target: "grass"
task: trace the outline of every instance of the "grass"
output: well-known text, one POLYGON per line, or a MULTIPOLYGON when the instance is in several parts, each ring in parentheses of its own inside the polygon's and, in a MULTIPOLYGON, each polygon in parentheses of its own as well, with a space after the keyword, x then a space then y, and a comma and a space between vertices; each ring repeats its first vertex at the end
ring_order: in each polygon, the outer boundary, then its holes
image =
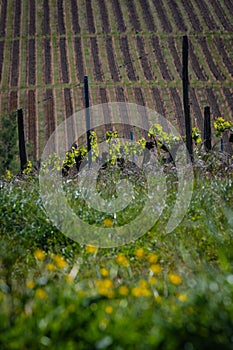
MULTIPOLYGON (((233 197, 233 172, 223 164, 213 152, 207 156, 203 156, 201 164, 197 154, 194 168, 195 178, 192 199, 183 220, 172 233, 167 234, 164 229, 176 199, 175 175, 169 171, 165 172, 167 189, 166 205, 160 220, 140 238, 121 247, 111 248, 99 248, 95 246, 79 244, 66 237, 46 217, 40 196, 37 174, 1 181, 0 234, 1 247, 0 252, 0 339, 1 349, 42 349, 47 346, 51 349, 133 349, 137 343, 137 349, 232 349, 233 310, 232 306, 233 288, 233 256, 232 247, 233 225, 232 217, 233 197)), ((79 199, 73 200, 76 195, 77 184, 72 180, 65 184, 71 207, 82 216, 86 209, 86 219, 92 220, 93 214, 91 209, 82 205, 79 199)), ((132 213, 137 213, 138 208, 145 199, 140 189, 132 207, 132 213)), ((98 226, 109 227, 114 223, 107 217, 98 221, 98 226)), ((130 221, 130 214, 126 216, 122 211, 122 220, 130 221)), ((106 172, 103 183, 107 184, 109 180, 106 172)))

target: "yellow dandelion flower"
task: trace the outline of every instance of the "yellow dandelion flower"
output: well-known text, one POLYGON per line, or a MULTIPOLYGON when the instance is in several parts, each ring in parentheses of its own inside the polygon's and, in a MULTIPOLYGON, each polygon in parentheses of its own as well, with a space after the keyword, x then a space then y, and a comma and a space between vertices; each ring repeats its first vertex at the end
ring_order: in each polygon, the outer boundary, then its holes
POLYGON ((27 286, 29 289, 33 289, 35 286, 35 282, 33 281, 29 281, 27 282, 27 286))
POLYGON ((129 294, 129 288, 127 286, 123 285, 119 287, 118 290, 119 294, 125 296, 129 294))
POLYGON ((180 276, 176 274, 170 273, 168 276, 170 281, 171 281, 172 284, 176 285, 180 285, 182 282, 182 280, 180 276))
POLYGON ((112 314, 113 310, 113 307, 111 306, 106 306, 105 308, 105 312, 108 314, 112 314))
POLYGON ((53 271, 57 268, 56 267, 54 264, 50 263, 47 263, 49 264, 46 264, 45 268, 49 271, 53 271))
POLYGON ((146 254, 143 248, 140 248, 135 251, 135 256, 140 259, 145 257, 146 254))
POLYGON ((39 249, 38 249, 34 252, 34 256, 39 260, 43 261, 44 260, 46 256, 45 252, 39 249))
POLYGON ((181 293, 177 295, 177 297, 181 302, 185 302, 187 299, 187 295, 182 293, 181 293))
POLYGON ((148 284, 148 282, 146 280, 142 279, 140 280, 139 281, 139 286, 142 288, 147 288, 148 284))
POLYGON ((132 294, 136 297, 142 296, 141 295, 141 288, 139 287, 134 287, 132 290, 132 294))
POLYGON ((141 288, 141 295, 145 297, 149 297, 152 293, 151 292, 148 288, 141 288))
POLYGON ((46 292, 41 288, 38 288, 35 293, 35 296, 39 298, 44 300, 48 298, 48 296, 46 292))
POLYGON ((158 256, 156 254, 152 253, 150 253, 147 258, 148 262, 151 264, 156 264, 158 260, 158 256))
POLYGON ((91 254, 95 254, 98 250, 99 249, 95 246, 91 245, 86 245, 85 249, 87 253, 91 254))
POLYGON ((72 282, 73 280, 72 276, 69 274, 68 274, 64 276, 65 281, 68 282, 72 282))
POLYGON ((103 221, 104 226, 109 228, 110 227, 114 226, 113 225, 113 220, 110 218, 105 218, 103 221))
POLYGON ((129 262, 127 258, 126 258, 124 254, 120 253, 119 253, 116 258, 116 262, 120 265, 125 266, 123 267, 127 267, 129 266, 129 262))
POLYGON ((162 270, 161 266, 158 264, 152 264, 150 267, 151 271, 155 274, 159 274, 162 270))
POLYGON ((64 258, 60 255, 55 255, 53 258, 53 259, 55 263, 58 268, 63 269, 67 264, 64 258))
POLYGON ((149 279, 149 283, 152 285, 155 285, 157 282, 156 278, 154 276, 149 279))
POLYGON ((100 271, 101 275, 104 277, 110 276, 109 275, 109 270, 105 268, 101 268, 100 271))

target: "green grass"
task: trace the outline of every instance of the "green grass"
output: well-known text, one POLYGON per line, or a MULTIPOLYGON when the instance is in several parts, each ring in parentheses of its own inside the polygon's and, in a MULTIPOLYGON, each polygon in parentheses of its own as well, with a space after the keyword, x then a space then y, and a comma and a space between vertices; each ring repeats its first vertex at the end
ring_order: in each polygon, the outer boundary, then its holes
MULTIPOLYGON (((122 247, 108 249, 82 245, 71 240, 61 233, 46 217, 39 194, 39 188, 37 174, 1 182, 0 233, 0 341, 1 349, 51 349, 134 349, 186 349, 232 349, 233 309, 232 305, 233 289, 233 259, 232 244, 233 228, 232 213, 233 201, 232 172, 226 171, 214 154, 210 154, 203 166, 195 165, 195 178, 192 200, 183 220, 172 233, 167 234, 164 229, 172 209, 176 194, 172 173, 167 172, 167 188, 166 207, 159 221, 142 237, 122 247)), ((66 188, 68 197, 73 199, 76 189, 75 182, 69 182, 66 188)), ((84 208, 79 201, 71 201, 70 205, 81 213, 84 208)), ((134 203, 136 213, 136 206, 146 199, 139 195, 134 203)), ((86 208, 88 220, 92 214, 91 209, 86 208)), ((128 222, 129 218, 123 214, 122 218, 128 222)), ((98 225, 106 224, 100 220, 98 225)))

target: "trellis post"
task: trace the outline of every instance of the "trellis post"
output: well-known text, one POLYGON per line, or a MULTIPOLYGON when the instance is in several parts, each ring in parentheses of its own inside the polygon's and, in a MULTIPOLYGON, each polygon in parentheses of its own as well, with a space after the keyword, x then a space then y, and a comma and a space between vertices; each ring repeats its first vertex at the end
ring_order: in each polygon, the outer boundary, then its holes
POLYGON ((204 145, 205 149, 207 152, 211 150, 211 129, 210 112, 210 107, 208 106, 207 105, 204 109, 204 145))
POLYGON ((27 163, 27 157, 25 140, 24 125, 24 118, 23 111, 24 110, 20 109, 17 111, 18 129, 18 133, 19 147, 20 165, 21 171, 23 171, 24 170, 27 163))
POLYGON ((91 133, 91 123, 90 119, 89 100, 89 93, 88 80, 88 76, 84 76, 84 102, 85 106, 86 124, 86 134, 87 142, 88 160, 88 164, 90 169, 92 163, 91 144, 91 137, 90 139, 91 133))

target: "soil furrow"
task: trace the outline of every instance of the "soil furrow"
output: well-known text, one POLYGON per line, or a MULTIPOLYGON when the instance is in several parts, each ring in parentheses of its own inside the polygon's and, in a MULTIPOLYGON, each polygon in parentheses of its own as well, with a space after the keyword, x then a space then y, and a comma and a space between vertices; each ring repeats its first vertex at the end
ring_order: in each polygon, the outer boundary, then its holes
POLYGON ((0 41, 0 83, 1 85, 2 77, 2 73, 3 65, 4 55, 5 41, 0 41))
POLYGON ((45 133, 45 142, 47 142, 47 141, 54 131, 56 127, 56 123, 54 113, 54 105, 53 90, 51 89, 46 89, 44 95, 44 117, 45 129, 44 127, 45 133))
POLYGON ((169 6, 171 10, 172 14, 174 17, 175 22, 177 27, 179 31, 184 32, 188 31, 187 30, 187 27, 185 23, 184 22, 182 14, 180 12, 176 2, 173 0, 169 0, 168 3, 169 6))
POLYGON ((64 18, 64 13, 63 4, 63 0, 57 0, 57 19, 58 33, 61 35, 67 34, 66 33, 64 18))
POLYGON ((59 43, 60 50, 60 54, 61 72, 61 79, 63 83, 69 83, 69 77, 68 64, 66 48, 66 38, 60 38, 59 43))
POLYGON ((50 38, 45 38, 43 42, 44 64, 44 82, 46 85, 52 83, 51 68, 51 49, 50 38))
POLYGON ((97 41, 96 37, 91 37, 90 39, 91 47, 91 51, 94 65, 93 69, 94 69, 95 76, 95 80, 98 81, 103 81, 103 72, 100 58, 99 54, 99 50, 97 41))
POLYGON ((142 8, 142 14, 144 18, 146 26, 147 26, 149 32, 155 32, 156 30, 155 22, 154 21, 153 16, 150 11, 149 6, 148 0, 139 0, 140 4, 142 8))
POLYGON ((221 53, 221 57, 225 65, 225 66, 229 72, 232 77, 233 77, 233 66, 231 58, 229 56, 228 52, 226 50, 224 42, 222 38, 220 37, 215 37, 214 40, 214 42, 217 48, 219 53, 221 53))
POLYGON ((196 0, 196 2, 201 12, 202 16, 202 17, 205 21, 206 24, 210 31, 213 31, 218 29, 216 24, 213 19, 211 15, 207 5, 205 4, 204 0, 196 0))
POLYGON ((36 65, 35 46, 35 40, 33 39, 29 39, 27 44, 28 48, 28 62, 27 71, 28 81, 28 85, 35 85, 36 83, 36 65))
POLYGON ((98 6, 99 4, 101 18, 102 24, 102 30, 104 34, 110 33, 110 28, 108 14, 105 2, 105 0, 98 0, 98 6))
POLYGON ((115 82, 119 82, 120 80, 118 66, 116 62, 116 59, 114 53, 113 42, 112 37, 106 37, 106 48, 108 59, 109 67, 112 77, 113 81, 115 82))
POLYGON ((124 22, 123 15, 119 1, 120 0, 114 0, 112 3, 113 8, 114 6, 114 13, 116 17, 118 29, 118 32, 124 32, 126 31, 126 27, 124 22))
POLYGON ((192 25, 194 31, 199 32, 201 32, 203 29, 197 16, 193 8, 193 7, 192 3, 186 0, 181 0, 183 6, 190 21, 192 25))
POLYGON ((132 57, 131 59, 130 52, 128 42, 128 40, 126 36, 119 38, 120 47, 123 55, 124 65, 126 69, 127 75, 130 81, 135 81, 139 80, 137 78, 133 64, 132 57))
POLYGON ((82 47, 82 43, 81 38, 77 37, 75 37, 74 40, 75 58, 75 63, 77 75, 77 80, 78 78, 79 82, 83 80, 84 74, 84 67, 83 58, 82 47))
POLYGON ((203 70, 204 69, 200 66, 199 61, 194 51, 194 48, 191 41, 190 41, 189 45, 190 59, 193 71, 194 71, 198 80, 207 81, 208 79, 208 78, 203 70))
POLYGON ((179 53, 178 53, 176 45, 175 46, 175 41, 173 37, 168 37, 168 43, 171 54, 171 58, 172 57, 175 64, 176 69, 180 77, 182 78, 182 65, 179 53))
POLYGON ((6 28, 7 12, 7 0, 2 0, 1 10, 0 23, 0 37, 5 37, 6 32, 6 28))
POLYGON ((73 32, 74 34, 78 34, 80 33, 80 29, 78 13, 80 12, 78 12, 77 1, 75 0, 71 0, 71 8, 72 22, 72 26, 73 32))
POLYGON ((139 57, 143 70, 145 78, 150 81, 150 80, 154 80, 153 74, 150 65, 148 58, 148 56, 145 51, 143 39, 143 37, 139 36, 136 37, 138 51, 139 55, 139 57))
POLYGON ((173 32, 172 31, 172 27, 168 19, 162 2, 160 1, 162 0, 157 0, 159 1, 154 1, 153 3, 155 7, 158 14, 158 18, 160 19, 164 32, 169 33, 173 32))
POLYGON ((129 18, 130 18, 130 22, 132 27, 136 32, 140 32, 141 30, 141 25, 138 16, 137 11, 134 5, 134 2, 132 1, 126 1, 125 4, 127 5, 129 18))
POLYGON ((30 0, 29 3, 29 13, 28 30, 28 34, 31 36, 35 35, 36 31, 36 25, 35 8, 35 0, 30 0))
POLYGON ((87 15, 86 16, 87 20, 88 30, 90 34, 94 34, 96 32, 94 20, 92 7, 91 0, 86 0, 86 11, 87 15))
POLYGON ((49 4, 48 0, 44 0, 43 5, 43 11, 42 28, 42 33, 43 35, 47 35, 50 34, 50 11, 49 4))
POLYGON ((10 80, 9 85, 12 87, 16 87, 18 86, 19 74, 19 52, 20 44, 19 40, 15 40, 11 42, 11 65, 10 80))
POLYGON ((14 21, 13 36, 15 37, 19 37, 20 35, 20 29, 21 13, 21 0, 15 0, 14 7, 15 11, 14 16, 14 21))
MULTIPOLYGON (((201 130, 203 131, 203 120, 202 111, 199 104, 198 99, 196 95, 195 89, 194 88, 190 88, 190 105, 194 115, 194 117, 197 122, 197 127, 201 130)), ((195 126, 194 124, 193 126, 195 126)))
POLYGON ((182 134, 180 135, 185 135, 185 126, 183 109, 181 99, 179 94, 177 90, 177 88, 169 88, 170 96, 171 94, 174 104, 175 110, 175 114, 177 121, 179 129, 179 132, 182 134))
POLYGON ((219 3, 219 1, 213 0, 212 1, 212 5, 214 8, 216 16, 218 17, 220 22, 225 30, 231 32, 233 29, 233 28, 232 24, 227 21, 225 17, 225 15, 219 3))
POLYGON ((217 97, 212 88, 208 88, 206 89, 208 102, 211 107, 211 109, 213 113, 214 117, 220 117, 221 115, 221 114, 217 101, 217 97))
POLYGON ((210 51, 205 37, 200 37, 199 40, 198 40, 204 54, 209 67, 213 75, 216 79, 217 80, 221 81, 225 80, 225 77, 220 70, 213 60, 212 55, 210 51))
POLYGON ((166 80, 170 81, 174 79, 166 64, 164 60, 164 55, 162 54, 162 50, 160 42, 158 37, 152 37, 151 40, 154 53, 157 59, 158 64, 162 75, 163 79, 166 80))

